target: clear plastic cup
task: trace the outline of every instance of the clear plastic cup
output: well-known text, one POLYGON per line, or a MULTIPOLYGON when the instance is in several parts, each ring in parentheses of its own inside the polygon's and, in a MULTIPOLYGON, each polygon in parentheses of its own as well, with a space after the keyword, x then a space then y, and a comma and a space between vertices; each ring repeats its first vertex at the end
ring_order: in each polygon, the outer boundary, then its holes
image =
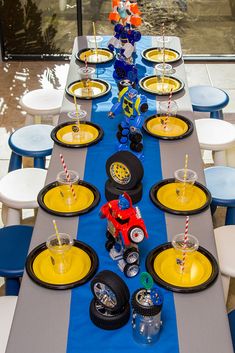
POLYGON ((46 244, 51 256, 51 262, 53 266, 54 271, 58 274, 64 274, 70 270, 72 257, 71 252, 71 248, 73 244, 73 240, 71 240, 69 235, 65 233, 59 233, 59 241, 56 234, 51 235, 47 240, 46 244))
POLYGON ((161 125, 163 130, 168 131, 172 130, 174 123, 174 119, 176 116, 178 111, 178 107, 176 102, 175 101, 171 101, 170 106, 168 102, 169 101, 163 101, 159 102, 158 110, 158 114, 160 114, 161 125))
POLYGON ((164 39, 163 36, 157 36, 156 39, 159 46, 161 47, 163 46, 163 42, 164 42, 166 47, 169 45, 173 38, 172 36, 164 36, 164 39))
POLYGON ((103 37, 101 36, 89 36, 87 37, 88 43, 88 47, 91 49, 95 50, 96 49, 96 45, 97 43, 97 48, 101 48, 102 47, 103 37))
POLYGON ((194 191, 193 186, 198 177, 196 172, 190 169, 178 169, 180 170, 176 170, 174 174, 175 178, 176 188, 176 192, 179 202, 183 203, 187 203, 190 202, 193 196, 194 191))
POLYGON ((173 65, 171 65, 167 63, 163 64, 165 63, 160 63, 156 65, 155 66, 155 72, 157 76, 170 75, 174 73, 175 73, 175 71, 172 66, 173 65))
POLYGON ((95 72, 95 68, 89 67, 80 67, 78 70, 78 72, 80 76, 80 78, 83 84, 83 86, 82 88, 78 88, 78 93, 81 95, 91 95, 92 93, 92 88, 90 82, 94 77, 95 72))
POLYGON ((79 179, 79 175, 77 172, 72 170, 68 170, 69 175, 70 177, 70 181, 67 180, 66 173, 63 171, 57 174, 57 178, 56 179, 60 188, 60 194, 66 207, 70 207, 74 205, 75 204, 77 200, 77 196, 76 189, 74 186, 78 184, 79 179))
POLYGON ((199 242, 197 238, 194 236, 190 234, 187 235, 187 239, 188 240, 184 241, 185 236, 183 232, 179 234, 175 235, 172 240, 172 246, 174 247, 175 251, 176 259, 175 268, 178 273, 184 274, 188 274, 191 272, 192 268, 193 260, 195 252, 197 251, 199 246, 199 242))

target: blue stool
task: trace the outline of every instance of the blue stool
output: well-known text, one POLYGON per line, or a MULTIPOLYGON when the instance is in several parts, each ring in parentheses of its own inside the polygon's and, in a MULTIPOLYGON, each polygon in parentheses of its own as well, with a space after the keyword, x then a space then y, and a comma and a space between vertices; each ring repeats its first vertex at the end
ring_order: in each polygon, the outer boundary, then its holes
POLYGON ((23 275, 24 268, 33 230, 33 227, 20 225, 11 226, 0 229, 0 276, 5 277, 5 281, 6 295, 18 295, 20 284, 20 279, 23 275))
POLYGON ((53 142, 50 136, 51 132, 54 127, 49 125, 41 125, 32 125, 23 127, 17 130, 13 133, 11 135, 8 142, 12 152, 10 160, 9 168, 9 172, 21 168, 22 164, 22 157, 32 157, 34 160, 34 167, 45 169, 45 164, 46 156, 51 155, 53 146, 53 142))
POLYGON ((235 310, 234 310, 232 311, 228 314, 228 316, 229 322, 231 334, 233 346, 234 351, 235 353, 235 310))
POLYGON ((212 215, 215 211, 217 206, 222 206, 227 207, 227 210, 225 224, 230 225, 235 224, 235 168, 226 167, 220 166, 211 167, 204 170, 206 180, 206 184, 211 193, 212 197, 212 203, 211 205, 212 215))
POLYGON ((210 118, 223 119, 223 113, 222 109, 229 103, 229 96, 222 90, 218 88, 210 86, 194 86, 189 88, 189 91, 192 103, 193 111, 202 112, 210 112, 210 118))

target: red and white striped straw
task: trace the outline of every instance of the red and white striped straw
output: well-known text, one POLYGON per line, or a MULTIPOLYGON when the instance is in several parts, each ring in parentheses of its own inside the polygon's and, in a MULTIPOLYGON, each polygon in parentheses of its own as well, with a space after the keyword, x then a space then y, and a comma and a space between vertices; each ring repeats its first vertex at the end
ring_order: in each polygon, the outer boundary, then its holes
POLYGON ((184 248, 182 262, 181 267, 181 271, 183 274, 185 266, 186 254, 186 249, 185 251, 187 244, 188 238, 188 234, 189 220, 189 216, 187 216, 186 219, 185 228, 184 237, 183 250, 184 248))
POLYGON ((77 199, 74 189, 71 182, 70 175, 68 171, 68 169, 65 163, 64 158, 62 154, 60 154, 60 157, 63 168, 66 175, 66 178, 69 183, 69 185, 71 189, 71 191, 75 200, 77 199))
POLYGON ((170 94, 168 100, 167 112, 167 116, 165 117, 163 127, 165 131, 166 129, 169 118, 170 112, 170 110, 172 97, 173 87, 170 92, 170 94))

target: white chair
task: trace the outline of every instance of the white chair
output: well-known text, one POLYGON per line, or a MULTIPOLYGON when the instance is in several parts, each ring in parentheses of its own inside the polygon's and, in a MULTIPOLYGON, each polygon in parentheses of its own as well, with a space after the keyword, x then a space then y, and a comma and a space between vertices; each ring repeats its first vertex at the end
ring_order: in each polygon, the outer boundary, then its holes
POLYGON ((2 219, 5 226, 14 225, 20 224, 22 219, 21 214, 22 209, 34 209, 38 208, 37 197, 38 193, 44 187, 47 171, 43 169, 37 168, 25 168, 15 170, 9 173, 0 180, 0 200, 3 204, 2 213, 2 219))
POLYGON ((5 353, 6 348, 13 319, 18 296, 3 296, 1 297, 0 298, 0 353, 5 353))
POLYGON ((222 120, 216 119, 200 119, 195 121, 196 129, 201 150, 211 150, 213 153, 214 165, 220 165, 227 166, 227 151, 235 146, 235 130, 234 125, 228 122, 222 120))
POLYGON ((235 244, 235 225, 227 225, 214 229, 215 238, 217 249, 220 269, 222 276, 223 287, 224 291, 225 301, 227 300, 228 292, 229 291, 230 277, 235 278, 235 258, 234 254, 235 244))
POLYGON ((58 115, 60 112, 61 107, 64 94, 64 90, 48 89, 37 89, 27 93, 21 98, 20 103, 22 109, 26 111, 30 115, 34 117, 34 123, 41 123, 42 117, 53 117, 53 125, 57 125, 58 115))

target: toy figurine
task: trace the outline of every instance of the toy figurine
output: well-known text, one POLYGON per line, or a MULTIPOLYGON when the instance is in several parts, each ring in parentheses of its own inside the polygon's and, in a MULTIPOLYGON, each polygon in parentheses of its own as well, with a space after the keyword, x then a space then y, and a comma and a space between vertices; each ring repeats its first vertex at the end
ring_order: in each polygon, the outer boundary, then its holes
POLYGON ((107 240, 105 246, 112 259, 118 261, 118 265, 127 277, 133 277, 137 275, 139 271, 139 253, 138 246, 144 239, 149 237, 143 220, 141 217, 140 211, 138 207, 133 207, 131 198, 126 192, 125 194, 120 195, 118 200, 113 200, 102 206, 100 212, 101 218, 107 218, 107 240))
POLYGON ((143 95, 138 95, 137 89, 134 89, 130 86, 129 86, 122 89, 118 96, 118 102, 113 105, 109 113, 109 117, 112 118, 116 115, 120 113, 124 114, 124 118, 119 126, 119 130, 117 133, 117 138, 120 143, 119 150, 124 150, 129 148, 128 143, 130 139, 130 149, 135 152, 139 153, 143 151, 142 134, 141 130, 144 120, 144 114, 148 109, 147 98, 143 95))
POLYGON ((109 19, 113 25, 114 24, 119 23, 121 20, 122 24, 124 24, 128 23, 133 27, 137 27, 141 25, 142 21, 140 14, 141 14, 138 8, 137 1, 135 0, 113 0, 112 5, 112 10, 109 15, 109 19))

